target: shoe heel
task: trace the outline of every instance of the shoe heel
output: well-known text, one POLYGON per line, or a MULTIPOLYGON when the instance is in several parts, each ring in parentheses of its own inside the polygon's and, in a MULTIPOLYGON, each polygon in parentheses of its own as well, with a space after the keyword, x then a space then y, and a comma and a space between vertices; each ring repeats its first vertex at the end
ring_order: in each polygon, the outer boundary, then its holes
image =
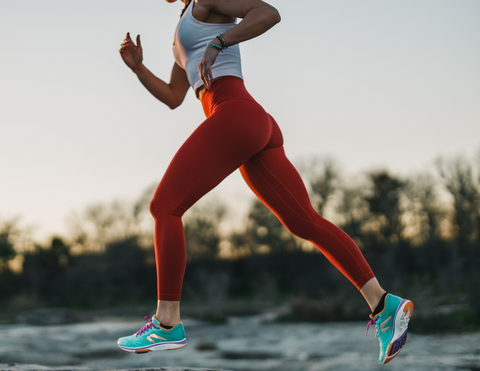
POLYGON ((414 307, 413 303, 411 301, 407 301, 403 308, 404 316, 409 318, 410 320, 414 307))

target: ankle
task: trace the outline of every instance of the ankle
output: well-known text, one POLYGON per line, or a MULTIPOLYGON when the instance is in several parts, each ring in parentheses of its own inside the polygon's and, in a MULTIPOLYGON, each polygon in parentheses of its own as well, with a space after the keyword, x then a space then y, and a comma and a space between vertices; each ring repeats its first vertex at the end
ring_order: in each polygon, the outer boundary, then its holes
POLYGON ((158 321, 164 325, 169 326, 173 326, 180 322, 180 301, 176 301, 158 300, 157 305, 156 317, 157 321, 158 321))
POLYGON ((385 291, 380 285, 375 277, 371 278, 360 290, 361 294, 363 295, 367 302, 370 307, 372 313, 378 305, 385 291))
POLYGON ((163 325, 168 326, 173 326, 180 322, 180 317, 178 316, 172 316, 162 315, 156 314, 155 317, 158 322, 163 325))
POLYGON ((378 302, 372 310, 372 315, 375 316, 382 312, 385 306, 385 299, 388 294, 385 292, 382 296, 378 302))

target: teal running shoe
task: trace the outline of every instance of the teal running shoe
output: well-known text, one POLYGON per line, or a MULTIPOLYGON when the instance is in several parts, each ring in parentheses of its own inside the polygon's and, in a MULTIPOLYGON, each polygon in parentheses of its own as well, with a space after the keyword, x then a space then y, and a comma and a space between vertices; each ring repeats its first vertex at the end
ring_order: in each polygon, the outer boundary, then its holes
POLYGON ((380 344, 380 354, 379 359, 382 364, 386 364, 398 355, 406 341, 407 337, 407 327, 413 311, 413 304, 411 301, 389 294, 385 298, 385 305, 383 311, 375 316, 370 315, 371 320, 367 324, 367 333, 370 325, 374 323, 376 330, 376 337, 378 337, 380 344))
POLYGON ((141 354, 158 350, 170 350, 182 348, 187 345, 184 328, 182 322, 180 322, 170 329, 166 329, 162 327, 155 317, 151 318, 146 315, 145 320, 149 322, 137 332, 135 334, 118 339, 117 344, 120 349, 127 352, 141 354))

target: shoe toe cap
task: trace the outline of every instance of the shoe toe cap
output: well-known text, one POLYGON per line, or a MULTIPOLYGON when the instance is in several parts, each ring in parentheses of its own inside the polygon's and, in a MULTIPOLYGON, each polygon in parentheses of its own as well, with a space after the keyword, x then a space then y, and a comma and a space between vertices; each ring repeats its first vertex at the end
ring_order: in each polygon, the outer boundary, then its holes
POLYGON ((117 340, 117 345, 120 346, 131 346, 135 343, 136 343, 134 334, 129 336, 123 337, 122 337, 117 340))

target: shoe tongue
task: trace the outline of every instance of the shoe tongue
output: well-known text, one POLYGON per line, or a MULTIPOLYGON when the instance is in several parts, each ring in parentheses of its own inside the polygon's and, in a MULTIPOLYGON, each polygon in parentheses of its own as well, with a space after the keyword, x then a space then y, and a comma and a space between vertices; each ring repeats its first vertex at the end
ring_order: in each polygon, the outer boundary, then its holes
POLYGON ((154 315, 153 314, 152 319, 153 324, 160 326, 160 324, 156 318, 156 315, 154 315))

